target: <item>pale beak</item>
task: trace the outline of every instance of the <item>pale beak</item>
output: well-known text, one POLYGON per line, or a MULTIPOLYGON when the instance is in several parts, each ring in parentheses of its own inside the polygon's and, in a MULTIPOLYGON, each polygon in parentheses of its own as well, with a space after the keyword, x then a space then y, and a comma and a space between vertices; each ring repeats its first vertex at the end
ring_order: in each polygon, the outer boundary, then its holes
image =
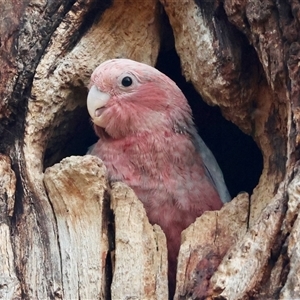
POLYGON ((94 84, 90 89, 87 99, 87 108, 90 115, 92 119, 93 123, 101 127, 104 127, 103 121, 101 117, 102 114, 105 108, 105 106, 111 97, 110 94, 102 92, 99 90, 97 88, 94 84))

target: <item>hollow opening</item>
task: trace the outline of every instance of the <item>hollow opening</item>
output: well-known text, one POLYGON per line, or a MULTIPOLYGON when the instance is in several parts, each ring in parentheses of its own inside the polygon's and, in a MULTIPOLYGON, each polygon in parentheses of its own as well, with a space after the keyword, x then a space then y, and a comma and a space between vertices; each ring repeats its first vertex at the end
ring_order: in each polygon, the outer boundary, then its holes
MULTIPOLYGON (((86 106, 84 107, 77 107, 74 111, 70 112, 65 112, 63 120, 58 127, 53 129, 52 136, 48 143, 47 148, 45 152, 44 159, 44 169, 58 162, 64 158, 74 155, 78 155, 81 156, 86 154, 90 146, 95 143, 98 139, 93 130, 92 122, 91 122, 86 106)), ((87 98, 87 90, 81 93, 81 97, 87 98)))

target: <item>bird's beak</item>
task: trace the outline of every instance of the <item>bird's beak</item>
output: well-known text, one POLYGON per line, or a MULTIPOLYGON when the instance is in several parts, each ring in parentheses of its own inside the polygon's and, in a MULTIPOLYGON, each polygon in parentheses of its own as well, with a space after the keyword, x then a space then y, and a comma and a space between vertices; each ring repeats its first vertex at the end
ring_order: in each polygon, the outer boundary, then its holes
POLYGON ((99 90, 97 88, 94 84, 90 89, 87 99, 87 108, 90 115, 92 119, 93 123, 101 127, 104 127, 103 121, 101 117, 106 105, 110 98, 110 94, 102 92, 99 90))

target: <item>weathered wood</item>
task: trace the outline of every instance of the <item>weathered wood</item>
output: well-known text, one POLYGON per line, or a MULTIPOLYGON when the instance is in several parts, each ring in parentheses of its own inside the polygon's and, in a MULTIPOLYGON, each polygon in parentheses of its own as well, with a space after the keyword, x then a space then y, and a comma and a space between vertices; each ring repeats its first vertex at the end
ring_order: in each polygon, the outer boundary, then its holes
POLYGON ((107 269, 107 256, 112 255, 113 276, 111 290, 111 299, 126 299, 130 297, 141 299, 167 299, 168 290, 167 283, 167 260, 166 239, 161 229, 157 226, 152 226, 147 219, 144 207, 131 190, 124 184, 116 183, 109 192, 106 177, 106 169, 98 158, 90 156, 70 157, 51 167, 46 170, 44 180, 49 198, 51 202, 56 219, 62 269, 62 288, 60 294, 63 298, 70 299, 80 298, 87 299, 106 299, 110 296, 107 269), (111 206, 114 216, 114 238, 115 250, 109 254, 108 239, 108 227, 113 220, 109 220, 109 193, 111 197, 111 206))
POLYGON ((182 233, 182 242, 178 259, 177 285, 174 299, 185 299, 206 298, 213 295, 213 289, 209 283, 211 277, 221 264, 220 268, 223 268, 224 262, 220 263, 230 247, 246 234, 247 228, 249 201, 249 197, 247 193, 239 195, 229 203, 228 203, 219 211, 205 213, 186 229, 182 233))
POLYGON ((14 201, 16 186, 16 178, 14 173, 11 168, 11 162, 8 156, 0 155, 0 172, 1 176, 0 183, 0 299, 21 299, 21 286, 16 274, 14 256, 13 251, 10 219, 13 215, 14 201))
MULTIPOLYGON (((289 185, 288 190, 288 208, 285 221, 283 228, 286 233, 291 232, 287 239, 287 256, 289 260, 289 271, 287 276, 286 281, 280 293, 280 299, 296 299, 300 297, 300 279, 299 275, 300 269, 300 251, 299 247, 300 235, 300 221, 299 217, 300 201, 300 176, 299 172, 300 170, 298 165, 295 173, 296 173, 294 178, 289 185)), ((281 270, 284 268, 282 266, 281 270)))
POLYGON ((62 284, 61 291, 56 291, 56 296, 60 296, 65 299, 107 299, 109 294, 106 279, 109 275, 106 269, 107 257, 109 248, 108 243, 108 228, 109 206, 108 199, 105 198, 105 192, 107 188, 106 169, 102 162, 95 157, 89 156, 83 157, 70 157, 63 160, 61 162, 46 170, 44 180, 47 192, 52 205, 56 221, 58 235, 57 240, 59 247, 62 277, 62 284))
MULTIPOLYGON (((0 0, 0 5, 1 14, 0 23, 0 35, 1 39, 0 50, 0 63, 1 67, 0 74, 0 96, 1 100, 0 105, 0 117, 2 120, 5 118, 9 119, 12 109, 9 105, 9 99, 13 91, 15 78, 17 73, 17 62, 16 51, 15 46, 17 38, 17 29, 19 25, 23 7, 15 5, 13 1, 8 2, 4 0, 0 0)), ((2 133, 3 128, 4 127, 0 126, 0 134, 4 134, 2 133)))
MULTIPOLYGON (((31 127, 32 131, 24 134, 25 116, 27 112, 27 98, 31 89, 32 80, 38 64, 53 33, 64 17, 78 13, 81 23, 84 15, 88 10, 89 6, 80 1, 71 7, 69 1, 59 1, 48 3, 41 1, 24 2, 23 16, 23 25, 18 32, 19 42, 17 48, 20 68, 14 87, 13 97, 11 104, 18 103, 16 116, 17 122, 13 129, 8 131, 8 140, 15 138, 11 145, 11 155, 18 178, 19 186, 15 207, 14 244, 15 261, 19 277, 22 278, 22 292, 24 296, 33 299, 60 298, 62 289, 61 265, 59 249, 57 242, 57 233, 55 223, 55 217, 44 187, 42 170, 44 150, 40 146, 40 142, 47 140, 48 135, 45 131, 34 144, 27 144, 29 151, 24 150, 24 141, 28 135, 35 136, 40 129, 31 127), (34 154, 35 150, 40 154, 37 158, 34 154)), ((32 111, 28 114, 35 117, 37 121, 43 119, 45 111, 40 108, 35 116, 32 111)), ((77 30, 74 22, 70 22, 73 32, 77 30)), ((48 114, 55 114, 55 110, 48 110, 48 114)), ((71 42, 69 38, 69 44, 67 42, 64 46, 68 46, 71 42)))
POLYGON ((115 262, 113 278, 111 289, 112 293, 112 299, 116 300, 127 299, 155 299, 159 300, 168 299, 167 270, 167 259, 166 238, 160 227, 157 225, 152 226, 147 219, 146 212, 141 201, 137 198, 132 189, 121 183, 116 183, 112 185, 111 196, 111 206, 114 212, 115 228, 115 262))
POLYGON ((240 299, 244 297, 248 297, 255 296, 255 292, 267 272, 269 260, 271 256, 276 239, 280 236, 280 230, 283 218, 285 200, 281 189, 262 213, 256 224, 251 227, 244 236, 237 241, 226 254, 221 264, 211 280, 215 296, 222 296, 226 298, 240 299))

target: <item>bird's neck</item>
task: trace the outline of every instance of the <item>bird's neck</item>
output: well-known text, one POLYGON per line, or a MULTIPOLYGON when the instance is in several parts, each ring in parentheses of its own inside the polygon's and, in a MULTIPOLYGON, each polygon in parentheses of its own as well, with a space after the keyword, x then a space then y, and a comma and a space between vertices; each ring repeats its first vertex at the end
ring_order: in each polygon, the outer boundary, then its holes
MULTIPOLYGON (((147 140, 147 137, 149 137, 153 136, 153 130, 141 129, 141 128, 137 131, 130 132, 132 131, 130 131, 125 134, 127 135, 120 134, 113 136, 112 136, 103 128, 99 127, 96 125, 94 125, 94 129, 96 134, 101 140, 103 142, 118 142, 123 143, 123 142, 127 143, 127 141, 133 140, 139 141, 143 140, 147 140)), ((166 132, 164 133, 170 132, 170 135, 174 130, 173 128, 167 129, 169 128, 164 128, 159 130, 159 132, 166 132)))

